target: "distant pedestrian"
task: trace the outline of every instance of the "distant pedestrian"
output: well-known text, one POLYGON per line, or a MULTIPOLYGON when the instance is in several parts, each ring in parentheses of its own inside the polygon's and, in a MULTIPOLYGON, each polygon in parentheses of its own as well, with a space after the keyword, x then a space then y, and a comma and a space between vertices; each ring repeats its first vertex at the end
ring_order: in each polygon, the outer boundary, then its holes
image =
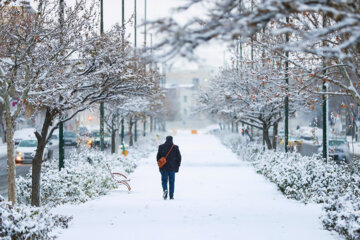
POLYGON ((179 169, 181 162, 181 155, 178 146, 173 144, 173 136, 167 136, 165 143, 160 145, 158 150, 157 157, 157 161, 164 157, 166 158, 166 164, 159 168, 161 175, 161 179, 163 191, 163 197, 165 201, 167 199, 168 193, 171 200, 175 198, 174 197, 175 173, 179 171, 179 169), (168 181, 169 183, 169 193, 168 190, 168 181))

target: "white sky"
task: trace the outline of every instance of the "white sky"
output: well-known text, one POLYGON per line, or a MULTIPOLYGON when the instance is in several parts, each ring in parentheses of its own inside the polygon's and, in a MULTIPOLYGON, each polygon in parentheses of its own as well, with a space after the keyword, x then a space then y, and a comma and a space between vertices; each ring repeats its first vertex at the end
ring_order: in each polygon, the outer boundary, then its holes
MULTIPOLYGON (((173 65, 174 68, 181 69, 197 69, 198 64, 203 64, 218 68, 224 65, 224 57, 228 62, 229 58, 227 53, 226 55, 226 43, 221 44, 219 43, 213 43, 201 46, 195 51, 199 59, 197 62, 190 62, 182 58, 177 58, 167 63, 168 66, 173 65)), ((172 8, 183 5, 186 0, 147 0, 147 20, 155 20, 159 18, 166 17, 170 15, 174 16, 177 21, 184 23, 193 16, 200 17, 204 9, 201 5, 196 8, 181 14, 175 14, 172 8)), ((122 16, 122 0, 103 0, 104 6, 104 24, 105 30, 117 23, 121 24, 122 16)), ((137 0, 137 21, 138 25, 141 25, 144 19, 144 10, 145 0, 137 0)), ((124 0, 125 4, 125 21, 128 21, 132 16, 134 12, 134 0, 124 0)), ((140 48, 144 43, 144 27, 139 27, 137 31, 137 44, 140 48)), ((134 26, 129 26, 126 33, 131 35, 130 40, 132 43, 133 41, 134 26)), ((150 36, 151 32, 148 26, 147 42, 147 46, 150 46, 150 36)), ((68 4, 76 0, 63 0, 68 4)), ((153 42, 156 43, 156 36, 153 36, 153 42)), ((33 0, 28 0, 34 4, 33 0)))
MULTIPOLYGON (((200 59, 198 63, 191 62, 191 63, 184 59, 175 59, 174 67, 178 68, 189 69, 197 68, 197 63, 218 67, 223 66, 224 52, 226 49, 226 45, 213 43, 206 46, 202 46, 197 49, 196 52, 200 59)), ((175 14, 171 9, 177 6, 180 6, 185 2, 182 0, 147 0, 147 20, 153 20, 175 14)), ((105 29, 108 29, 117 22, 121 24, 122 14, 121 16, 122 0, 104 0, 104 21, 105 29)), ((137 22, 139 26, 144 21, 144 6, 145 0, 137 0, 137 22)), ((198 15, 202 9, 197 8, 192 11, 176 15, 177 20, 184 23, 188 19, 196 14, 198 15)), ((125 22, 134 14, 134 0, 125 0, 125 22)), ((139 47, 144 44, 144 28, 140 27, 137 31, 137 43, 139 47)), ((133 41, 133 34, 134 30, 132 25, 127 31, 127 32, 131 34, 131 41, 133 41)), ((147 41, 147 45, 150 46, 150 32, 148 27, 147 41)), ((156 43, 156 37, 153 35, 153 42, 156 43)))

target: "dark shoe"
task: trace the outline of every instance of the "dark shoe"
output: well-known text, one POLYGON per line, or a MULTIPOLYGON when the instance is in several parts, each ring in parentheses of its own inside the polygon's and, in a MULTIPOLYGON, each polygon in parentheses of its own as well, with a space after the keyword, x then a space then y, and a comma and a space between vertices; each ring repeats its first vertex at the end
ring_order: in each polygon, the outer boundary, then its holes
POLYGON ((164 200, 166 200, 168 195, 168 190, 164 190, 163 195, 164 200))
POLYGON ((170 200, 174 200, 174 197, 170 197, 170 200))

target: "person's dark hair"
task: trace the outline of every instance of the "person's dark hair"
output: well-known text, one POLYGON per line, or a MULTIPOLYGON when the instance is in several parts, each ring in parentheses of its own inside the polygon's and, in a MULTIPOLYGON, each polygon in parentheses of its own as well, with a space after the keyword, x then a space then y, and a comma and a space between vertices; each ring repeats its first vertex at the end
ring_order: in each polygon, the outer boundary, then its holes
POLYGON ((171 136, 167 136, 166 138, 166 142, 172 142, 173 141, 173 137, 171 136))

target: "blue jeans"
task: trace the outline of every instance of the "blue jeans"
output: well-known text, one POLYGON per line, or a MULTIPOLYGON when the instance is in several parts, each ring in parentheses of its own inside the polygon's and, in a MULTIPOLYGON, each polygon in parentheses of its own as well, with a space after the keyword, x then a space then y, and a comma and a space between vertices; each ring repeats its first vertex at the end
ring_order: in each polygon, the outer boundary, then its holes
POLYGON ((174 194, 174 190, 175 176, 175 172, 173 171, 160 170, 161 174, 161 179, 162 183, 163 191, 168 190, 167 184, 169 180, 169 194, 170 198, 172 198, 174 194))

